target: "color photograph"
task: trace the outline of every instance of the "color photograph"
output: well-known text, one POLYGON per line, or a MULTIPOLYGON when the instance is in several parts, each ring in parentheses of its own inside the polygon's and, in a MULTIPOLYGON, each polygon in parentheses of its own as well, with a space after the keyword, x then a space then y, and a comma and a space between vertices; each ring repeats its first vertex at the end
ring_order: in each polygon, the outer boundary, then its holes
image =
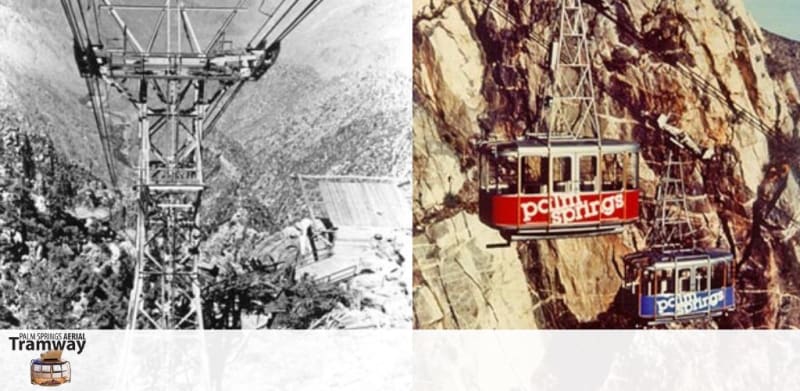
POLYGON ((762 2, 722 1, 576 0, 526 1, 414 1, 414 169, 414 325, 418 329, 741 328, 755 329, 794 328, 800 325, 799 274, 800 244, 799 131, 797 33, 762 2), (761 25, 751 11, 755 9, 768 26, 761 25))

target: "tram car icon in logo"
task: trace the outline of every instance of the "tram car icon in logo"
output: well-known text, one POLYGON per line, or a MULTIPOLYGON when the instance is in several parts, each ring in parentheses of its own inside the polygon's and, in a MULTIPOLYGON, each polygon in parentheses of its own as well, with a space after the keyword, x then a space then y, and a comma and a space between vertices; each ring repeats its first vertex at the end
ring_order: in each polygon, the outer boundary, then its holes
POLYGON ((71 366, 69 362, 61 359, 62 351, 58 350, 54 350, 41 354, 40 358, 31 360, 30 369, 31 384, 42 386, 58 386, 71 381, 71 366))

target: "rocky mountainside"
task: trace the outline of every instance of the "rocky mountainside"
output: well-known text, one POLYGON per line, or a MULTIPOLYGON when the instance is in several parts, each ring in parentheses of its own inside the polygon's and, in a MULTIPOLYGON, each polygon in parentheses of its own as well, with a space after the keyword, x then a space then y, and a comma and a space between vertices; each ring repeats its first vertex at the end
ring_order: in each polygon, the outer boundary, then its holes
POLYGON ((767 59, 773 61, 769 64, 771 73, 779 77, 784 76, 787 70, 790 72, 798 88, 800 88, 800 42, 763 30, 763 33, 773 54, 767 59))
MULTIPOLYGON (((287 43, 283 49, 282 60, 293 65, 304 65, 312 68, 324 78, 329 78, 359 70, 370 70, 387 74, 400 74, 410 77, 411 47, 411 26, 408 22, 411 18, 411 11, 406 2, 400 1, 325 1, 315 10, 314 19, 301 26, 287 39, 287 43)), ((402 89, 407 95, 411 91, 402 89)))
POLYGON ((13 119, 0 117, 0 326, 27 328, 118 328, 123 326, 127 303, 127 292, 132 286, 131 244, 113 230, 109 215, 115 207, 114 193, 106 188, 100 180, 59 153, 50 139, 34 129, 23 132, 13 119))
MULTIPOLYGON (((615 302, 622 284, 622 256, 640 249, 649 225, 643 220, 620 235, 521 242, 504 249, 487 249, 486 244, 503 242, 499 235, 481 224, 477 215, 477 170, 474 143, 485 129, 506 139, 536 116, 549 83, 547 43, 553 40, 559 1, 491 1, 414 1, 414 215, 415 231, 414 286, 415 326, 422 328, 531 328, 632 327, 632 320, 622 315, 615 302)), ((768 69, 767 63, 781 54, 772 52, 767 39, 740 1, 697 0, 674 2, 651 0, 624 0, 614 2, 588 1, 583 5, 593 43, 592 65, 603 137, 638 141, 642 145, 640 174, 643 197, 652 199, 658 178, 653 162, 666 160, 666 145, 654 130, 652 114, 671 114, 672 122, 705 147, 713 147, 719 158, 710 163, 695 162, 687 185, 695 192, 708 194, 707 201, 693 208, 694 219, 705 226, 707 243, 733 247, 737 265, 738 310, 730 316, 698 327, 790 328, 800 326, 799 245, 800 213, 798 119, 798 91, 788 69, 768 69)))
POLYGON ((386 176, 410 178, 411 137, 408 122, 411 110, 403 86, 410 86, 410 79, 400 74, 387 75, 374 72, 351 73, 327 80, 320 77, 310 68, 287 68, 280 66, 274 70, 274 77, 259 85, 248 86, 219 125, 220 134, 211 145, 219 162, 208 177, 216 183, 208 197, 228 197, 232 189, 243 194, 257 194, 270 211, 277 226, 285 223, 287 219, 300 213, 299 188, 292 177, 297 174, 386 176), (240 147, 232 148, 233 139, 240 147), (231 182, 225 187, 221 182, 231 182))
POLYGON ((22 128, 38 128, 42 133, 53 139, 58 148, 84 167, 106 171, 101 158, 95 152, 101 150, 96 134, 91 110, 81 100, 86 94, 84 81, 78 76, 76 67, 73 63, 72 46, 68 28, 59 5, 49 1, 34 1, 0 0, 0 110, 23 123, 27 123, 31 126, 22 128))

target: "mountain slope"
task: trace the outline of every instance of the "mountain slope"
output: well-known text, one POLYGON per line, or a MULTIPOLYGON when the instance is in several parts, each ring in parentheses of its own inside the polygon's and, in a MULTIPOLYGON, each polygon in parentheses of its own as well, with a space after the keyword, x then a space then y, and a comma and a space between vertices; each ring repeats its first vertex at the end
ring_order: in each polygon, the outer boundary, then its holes
POLYGON ((18 123, 8 119, 0 119, 0 195, 0 326, 30 329, 118 328, 123 326, 127 303, 127 293, 132 287, 133 276, 129 253, 133 248, 113 230, 107 218, 114 205, 114 195, 94 176, 68 160, 56 150, 51 140, 32 129, 27 129, 28 133, 21 132, 18 123))
MULTIPOLYGON (((234 253, 238 244, 232 237, 239 234, 229 226, 236 226, 252 234, 248 246, 275 239, 274 234, 298 218, 302 210, 290 175, 296 173, 410 176, 410 69, 399 58, 409 53, 408 24, 398 22, 398 16, 408 12, 403 2, 373 2, 364 0, 351 2, 326 2, 284 42, 278 64, 258 83, 250 83, 218 124, 216 133, 205 140, 206 191, 200 213, 203 233, 217 244, 228 246, 221 252, 234 253)), ((102 182, 105 171, 91 109, 86 106, 86 88, 75 67, 72 40, 59 4, 48 0, 0 0, 0 111, 14 121, 22 132, 38 132, 52 140, 54 150, 67 157, 65 167, 92 172, 102 182)), ((112 139, 118 152, 114 155, 122 181, 119 194, 110 195, 118 206, 104 214, 128 219, 113 219, 113 227, 121 238, 132 226, 134 177, 130 161, 135 163, 138 140, 133 107, 111 89, 109 95, 114 126, 112 139)), ((206 263, 228 260, 219 251, 207 253, 206 263)), ((132 29, 153 21, 141 15, 133 17, 132 29)), ((254 25, 233 25, 231 39, 254 25)), ((130 267, 133 258, 130 253, 123 257, 130 267)), ((233 261, 231 270, 245 270, 233 261)), ((224 4, 200 0, 187 3, 224 4)), ((263 259, 273 255, 263 252, 256 254, 263 259)), ((198 34, 209 33, 197 25, 198 34)), ((252 21, 258 14, 244 15, 252 21)), ((245 285, 253 281, 238 280, 245 285)))

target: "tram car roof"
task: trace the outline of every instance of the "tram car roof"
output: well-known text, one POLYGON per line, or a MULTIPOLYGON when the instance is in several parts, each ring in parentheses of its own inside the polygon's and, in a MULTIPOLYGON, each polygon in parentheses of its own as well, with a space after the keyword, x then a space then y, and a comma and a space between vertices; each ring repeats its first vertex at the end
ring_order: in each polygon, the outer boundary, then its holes
POLYGON ((32 359, 32 364, 37 365, 59 365, 67 363, 67 361, 63 361, 60 359, 34 359, 33 361, 32 359))
POLYGON ((547 156, 548 153, 566 155, 582 153, 589 154, 593 154, 601 151, 605 153, 622 153, 627 152, 638 153, 639 149, 639 144, 635 142, 612 139, 602 139, 599 143, 597 139, 577 139, 573 138, 555 139, 550 139, 550 145, 548 145, 547 139, 537 138, 530 138, 526 139, 492 142, 484 144, 483 148, 487 151, 496 151, 495 154, 503 156, 513 155, 532 156, 547 156))
POLYGON ((52 350, 40 354, 40 358, 32 360, 32 364, 45 365, 56 365, 61 364, 67 362, 61 360, 62 355, 62 351, 58 350, 52 350))
POLYGON ((652 268, 660 269, 673 267, 677 262, 682 266, 688 266, 701 265, 709 263, 714 263, 729 262, 733 261, 733 256, 730 251, 723 249, 688 249, 668 250, 660 251, 656 249, 627 254, 623 259, 626 264, 643 263, 652 268))

